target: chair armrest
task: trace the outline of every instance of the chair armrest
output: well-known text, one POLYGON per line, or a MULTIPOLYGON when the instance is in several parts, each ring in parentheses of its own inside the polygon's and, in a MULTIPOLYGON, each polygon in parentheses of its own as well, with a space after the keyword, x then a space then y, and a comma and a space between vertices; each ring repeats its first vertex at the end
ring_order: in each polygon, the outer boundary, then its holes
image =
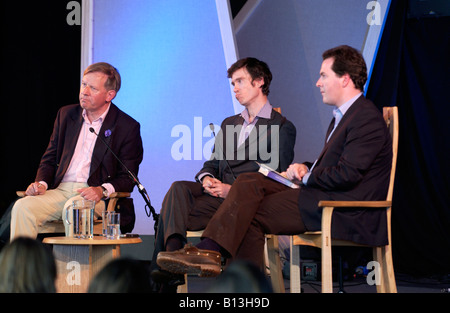
POLYGON ((383 208, 387 210, 388 217, 392 205, 392 201, 328 201, 324 200, 319 202, 318 206, 323 208, 322 214, 321 229, 321 240, 322 238, 321 246, 322 248, 331 245, 331 225, 332 215, 335 208, 374 208, 379 209, 383 208))
POLYGON ((116 205, 119 198, 126 198, 131 196, 131 193, 129 192, 115 192, 111 194, 110 193, 108 207, 107 206, 107 211, 111 212, 116 210, 115 209, 116 205))
POLYGON ((375 208, 379 208, 388 207, 392 206, 392 201, 320 201, 318 206, 321 207, 336 207, 334 208, 343 207, 356 207, 375 208))
MULTIPOLYGON (((113 192, 109 197, 109 203, 107 209, 107 211, 114 211, 118 200, 120 199, 118 198, 126 198, 131 196, 131 193, 129 192, 113 192)), ((16 191, 17 196, 21 197, 25 197, 25 191, 16 191)))
POLYGON ((130 197, 131 193, 129 192, 114 192, 113 194, 112 192, 110 196, 109 194, 109 198, 123 198, 130 197))
MULTIPOLYGON (((114 192, 108 197, 111 198, 117 198, 130 197, 131 193, 129 192, 114 192)), ((20 197, 25 197, 25 191, 16 191, 16 195, 20 197)))

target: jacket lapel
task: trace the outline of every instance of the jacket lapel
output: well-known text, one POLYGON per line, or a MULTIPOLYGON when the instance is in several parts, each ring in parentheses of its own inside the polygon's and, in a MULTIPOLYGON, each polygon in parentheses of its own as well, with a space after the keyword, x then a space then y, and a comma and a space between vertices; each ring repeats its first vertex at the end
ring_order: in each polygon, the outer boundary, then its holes
POLYGON ((335 120, 333 117, 332 121, 331 121, 326 134, 324 146, 322 150, 317 159, 315 167, 318 164, 325 153, 326 152, 329 145, 328 145, 331 140, 331 137, 329 141, 327 141, 327 139, 329 136, 334 126, 334 122, 335 120))
POLYGON ((315 167, 319 164, 321 159, 326 152, 328 148, 335 138, 337 138, 339 134, 344 128, 345 123, 350 119, 351 119, 353 114, 357 111, 359 102, 364 99, 364 96, 360 96, 359 98, 355 100, 355 101, 347 111, 339 123, 331 136, 328 141, 326 141, 334 126, 334 123, 335 119, 333 118, 329 126, 326 137, 325 138, 325 144, 318 158, 315 167))

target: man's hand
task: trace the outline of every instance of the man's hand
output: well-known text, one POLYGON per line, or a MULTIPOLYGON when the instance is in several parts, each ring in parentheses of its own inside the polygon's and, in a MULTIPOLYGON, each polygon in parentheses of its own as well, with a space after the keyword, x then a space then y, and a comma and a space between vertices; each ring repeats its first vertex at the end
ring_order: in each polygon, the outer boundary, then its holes
POLYGON ((46 190, 46 186, 38 182, 34 182, 29 185, 25 193, 28 196, 32 196, 41 195, 45 194, 46 190))
POLYGON ((97 204, 103 197, 103 190, 101 186, 97 186, 99 187, 91 187, 81 188, 77 190, 84 199, 87 200, 95 201, 97 204))
POLYGON ((226 198, 231 187, 231 185, 223 183, 219 180, 215 178, 209 177, 211 176, 207 176, 202 180, 205 191, 205 192, 215 197, 226 198))
POLYGON ((303 177, 308 171, 308 167, 304 164, 294 163, 289 166, 286 172, 282 173, 290 180, 295 183, 299 183, 301 182, 303 177))

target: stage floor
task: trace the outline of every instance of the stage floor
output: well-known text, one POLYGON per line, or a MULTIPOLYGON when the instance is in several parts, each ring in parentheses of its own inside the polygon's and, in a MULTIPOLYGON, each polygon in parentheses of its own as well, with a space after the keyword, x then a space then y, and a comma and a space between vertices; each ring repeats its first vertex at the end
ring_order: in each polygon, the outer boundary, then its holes
MULTIPOLYGON (((397 274, 396 279, 397 289, 398 293, 443 293, 443 289, 449 292, 450 285, 449 276, 447 280, 430 278, 415 278, 408 275, 401 274, 397 274)), ((344 281, 344 293, 376 293, 376 287, 368 285, 364 277, 359 277, 349 281, 344 281)), ((192 276, 188 277, 189 293, 197 293, 208 292, 208 289, 216 282, 216 278, 201 278, 192 276)), ((321 293, 321 285, 320 281, 308 281, 306 282, 302 282, 302 293, 321 293)), ((289 279, 284 279, 286 292, 290 292, 289 285, 289 279)), ((338 283, 334 283, 334 292, 338 294, 339 288, 338 283)))

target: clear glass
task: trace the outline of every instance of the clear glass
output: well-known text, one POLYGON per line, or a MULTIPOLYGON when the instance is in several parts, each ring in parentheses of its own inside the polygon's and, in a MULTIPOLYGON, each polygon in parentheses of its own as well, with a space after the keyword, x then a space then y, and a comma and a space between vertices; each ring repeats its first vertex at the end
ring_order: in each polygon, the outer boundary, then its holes
POLYGON ((107 228, 106 235, 107 239, 120 239, 120 213, 112 212, 107 212, 107 228))

